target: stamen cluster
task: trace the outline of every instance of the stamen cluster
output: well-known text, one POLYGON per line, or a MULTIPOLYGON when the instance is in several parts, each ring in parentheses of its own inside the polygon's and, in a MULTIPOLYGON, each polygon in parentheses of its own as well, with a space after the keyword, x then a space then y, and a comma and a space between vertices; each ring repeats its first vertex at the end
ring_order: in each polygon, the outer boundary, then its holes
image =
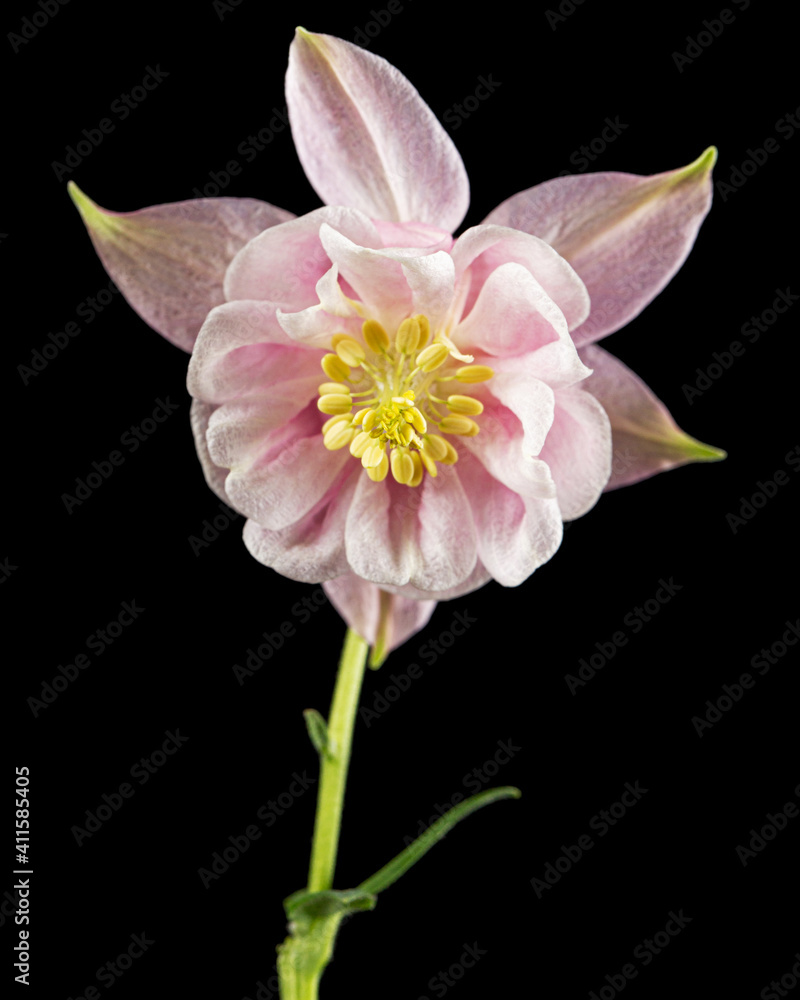
POLYGON ((413 487, 419 486, 426 470, 433 477, 437 476, 437 462, 452 466, 458 459, 457 449, 442 435, 475 436, 480 428, 473 418, 483 412, 483 404, 471 395, 447 393, 449 381, 469 385, 492 379, 493 369, 483 365, 454 365, 450 346, 435 338, 429 345, 430 325, 426 315, 417 315, 404 320, 397 329, 393 344, 383 326, 373 318, 364 321, 362 328, 363 343, 346 333, 336 333, 331 340, 332 353, 325 354, 320 366, 331 381, 319 385, 318 410, 330 416, 322 428, 324 446, 332 451, 348 446, 352 455, 360 460, 371 480, 379 483, 391 472, 396 482, 413 487), (441 433, 429 433, 431 425, 441 433))

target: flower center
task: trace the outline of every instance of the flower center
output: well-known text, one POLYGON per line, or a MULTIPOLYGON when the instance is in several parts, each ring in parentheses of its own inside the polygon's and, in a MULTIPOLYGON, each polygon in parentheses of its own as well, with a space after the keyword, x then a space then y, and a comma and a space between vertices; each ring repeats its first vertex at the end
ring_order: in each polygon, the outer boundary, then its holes
POLYGON ((481 402, 470 395, 448 393, 449 383, 473 384, 489 380, 495 372, 484 365, 454 365, 449 345, 435 338, 430 344, 430 323, 423 314, 405 319, 397 329, 393 344, 383 326, 371 318, 362 325, 363 342, 343 333, 334 334, 331 343, 333 353, 325 354, 320 365, 330 381, 319 386, 318 410, 330 416, 322 428, 324 446, 333 451, 347 446, 375 483, 384 480, 390 469, 396 482, 414 487, 420 484, 426 471, 435 478, 438 462, 450 466, 458 460, 458 451, 444 435, 475 436, 480 430, 474 418, 484 410, 481 402), (428 432, 431 425, 441 433, 428 432))

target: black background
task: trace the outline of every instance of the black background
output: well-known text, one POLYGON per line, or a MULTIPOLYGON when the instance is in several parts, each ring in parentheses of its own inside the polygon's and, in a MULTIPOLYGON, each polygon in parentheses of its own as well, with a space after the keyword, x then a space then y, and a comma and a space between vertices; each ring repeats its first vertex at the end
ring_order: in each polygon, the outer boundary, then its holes
MULTIPOLYGON (((754 997, 791 969, 800 946, 795 863, 800 816, 744 866, 735 851, 774 813, 800 798, 793 650, 761 677, 750 661, 797 620, 795 524, 798 478, 785 456, 797 446, 794 306, 753 343, 741 327, 770 307, 778 290, 800 290, 794 246, 798 137, 775 132, 778 121, 800 103, 786 83, 793 36, 773 6, 729 4, 736 18, 692 62, 675 60, 722 5, 696 5, 694 13, 586 1, 551 26, 544 5, 480 11, 408 0, 375 35, 381 4, 340 4, 323 14, 258 3, 125 6, 72 0, 23 44, 4 40, 9 99, 1 253, 6 276, 6 461, 5 572, 7 710, 16 750, 7 757, 2 891, 13 887, 12 786, 15 766, 30 766, 32 797, 32 984, 26 995, 77 1000, 89 986, 122 997, 208 995, 224 1000, 272 996, 274 947, 285 933, 281 899, 304 883, 314 806, 309 789, 268 830, 256 812, 317 764, 302 723, 302 708, 327 710, 344 626, 327 603, 303 624, 295 606, 318 589, 282 579, 247 555, 238 518, 196 554, 190 542, 221 511, 197 464, 189 429, 185 354, 158 337, 118 296, 88 324, 77 310, 109 283, 65 190, 70 176, 100 204, 120 211, 191 198, 234 158, 242 168, 221 194, 257 197, 302 214, 318 206, 285 128, 249 164, 236 148, 284 109, 283 78, 294 24, 364 42, 405 72, 441 119, 491 74, 497 90, 451 132, 472 180, 471 226, 510 194, 578 166, 569 156, 601 134, 607 117, 627 126, 592 167, 649 174, 687 164, 712 142, 721 150, 715 178, 722 182, 771 136, 779 145, 740 187, 719 193, 685 267, 640 317, 603 344, 647 380, 688 433, 729 451, 725 463, 687 467, 603 496, 593 511, 569 527, 558 555, 517 590, 493 585, 437 608, 428 627, 366 677, 363 704, 370 706, 414 662, 423 672, 387 710, 358 721, 336 886, 353 886, 385 862, 506 742, 518 749, 490 783, 519 785, 524 797, 475 814, 342 933, 322 996, 423 998, 444 995, 439 973, 458 963, 466 943, 486 953, 446 991, 454 996, 611 996, 608 979, 632 962, 639 973, 625 988, 629 998, 683 995, 754 997), (297 630, 261 669, 240 685, 232 666, 285 621, 297 630), (88 499, 68 512, 61 498, 116 448, 126 460, 88 499), (116 127, 73 172, 57 179, 53 164, 106 116, 116 127), (621 629, 629 642, 573 695, 564 678, 621 629), (79 847, 72 829, 127 780, 136 793, 79 847), (745 671, 757 682, 701 739, 693 723, 745 671), (585 833, 595 845, 539 899, 531 882, 585 833), (27 702, 83 651, 91 664, 37 717, 27 702), (206 889, 198 872, 254 823, 262 835, 206 889), (591 818, 620 799, 626 781, 649 790, 604 837, 590 829, 591 818), (82 331, 26 385, 19 369, 71 320, 82 331), (178 728, 189 740, 142 786, 129 771, 178 728), (132 453, 119 441, 167 396, 180 408, 132 453), (680 910, 692 920, 647 966, 633 951, 680 910), (111 988, 95 977, 142 932, 154 943, 111 988), (783 469, 788 483, 735 532, 726 518, 783 469), (124 121, 110 107, 140 82, 151 65, 169 75, 124 121), (145 609, 99 656, 86 639, 116 619, 125 601, 145 609), (685 389, 736 339, 746 352, 689 402, 685 389), (637 632, 625 619, 672 578, 681 589, 637 632), (459 612, 475 622, 434 664, 431 646, 459 612)), ((3 981, 13 984, 14 925, 6 894, 0 930, 3 981)), ((32 1, 3 16, 5 35, 41 8, 32 1)))

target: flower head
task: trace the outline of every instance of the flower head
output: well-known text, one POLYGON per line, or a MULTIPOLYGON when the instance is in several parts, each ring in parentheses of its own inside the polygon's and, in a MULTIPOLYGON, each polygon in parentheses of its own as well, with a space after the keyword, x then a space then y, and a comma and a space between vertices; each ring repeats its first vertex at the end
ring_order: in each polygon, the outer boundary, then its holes
POLYGON ((436 600, 463 594, 492 578, 516 586, 555 553, 564 522, 588 511, 603 490, 688 461, 722 456, 679 431, 665 408, 634 374, 593 343, 630 320, 662 289, 684 260, 710 204, 713 150, 685 169, 648 177, 611 173, 559 178, 516 195, 454 241, 470 197, 463 163, 449 138, 408 80, 382 59, 339 39, 298 30, 290 51, 286 93, 293 136, 305 173, 327 206, 301 217, 249 199, 204 199, 121 214, 104 211, 71 188, 99 254, 129 301, 154 328, 192 353, 188 380, 198 452, 210 487, 248 518, 243 537, 254 557, 292 579, 325 583, 333 601, 369 640, 390 648, 425 623, 436 600), (630 460, 612 475, 612 453, 623 442, 630 460))

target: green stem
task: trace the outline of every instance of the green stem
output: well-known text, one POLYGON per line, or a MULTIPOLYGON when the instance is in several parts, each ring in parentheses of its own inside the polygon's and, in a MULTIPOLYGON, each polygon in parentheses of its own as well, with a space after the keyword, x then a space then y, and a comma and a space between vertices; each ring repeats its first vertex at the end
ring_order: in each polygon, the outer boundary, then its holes
POLYGON ((344 795, 351 750, 353 729, 369 644, 349 628, 339 664, 339 670, 328 722, 329 753, 321 756, 321 773, 307 889, 311 892, 326 890, 332 888, 340 830, 344 795))

